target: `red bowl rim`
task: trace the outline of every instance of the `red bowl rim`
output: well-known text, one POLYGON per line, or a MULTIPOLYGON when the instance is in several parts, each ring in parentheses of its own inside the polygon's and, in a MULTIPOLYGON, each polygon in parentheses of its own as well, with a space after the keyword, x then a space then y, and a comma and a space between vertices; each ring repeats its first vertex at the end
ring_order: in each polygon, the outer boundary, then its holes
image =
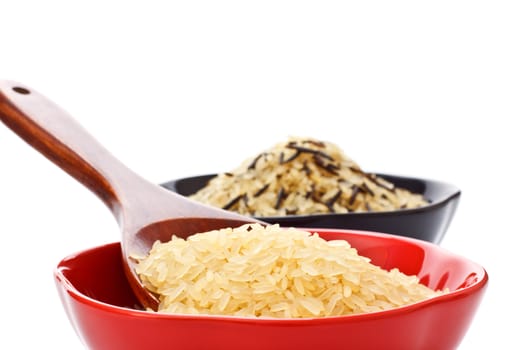
POLYGON ((287 325, 305 325, 332 322, 355 322, 380 318, 385 318, 414 312, 423 308, 465 297, 486 287, 489 278, 486 269, 471 260, 458 255, 430 242, 413 238, 369 231, 357 230, 335 229, 305 228, 305 230, 321 232, 334 232, 358 235, 366 235, 374 237, 381 237, 387 240, 404 241, 417 245, 427 250, 438 250, 445 254, 462 260, 466 263, 471 264, 478 280, 468 286, 464 286, 444 294, 411 304, 387 310, 349 315, 308 318, 259 318, 217 315, 167 314, 127 308, 109 304, 85 295, 76 289, 65 276, 62 271, 68 269, 64 265, 67 260, 89 252, 120 244, 120 242, 113 242, 83 250, 62 259, 54 270, 54 275, 60 285, 64 286, 69 296, 81 303, 110 313, 133 317, 172 320, 201 320, 222 321, 234 323, 272 324, 287 325))

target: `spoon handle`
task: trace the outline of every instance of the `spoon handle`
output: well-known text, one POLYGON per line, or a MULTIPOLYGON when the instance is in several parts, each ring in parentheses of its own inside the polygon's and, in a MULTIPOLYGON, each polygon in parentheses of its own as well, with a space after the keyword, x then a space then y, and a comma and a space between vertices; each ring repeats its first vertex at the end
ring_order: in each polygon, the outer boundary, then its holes
POLYGON ((147 181, 131 171, 101 145, 80 125, 61 108, 35 90, 15 82, 0 80, 0 119, 17 134, 28 143, 97 195, 111 210, 122 228, 134 228, 173 216, 215 216, 212 209, 206 212, 203 206, 195 205, 191 201, 147 181))
POLYGON ((82 127, 58 106, 32 89, 12 81, 0 81, 0 119, 12 130, 29 144, 100 197, 111 210, 115 211, 118 204, 117 194, 108 178, 108 174, 101 172, 109 167, 121 166, 109 153, 85 132, 82 127))
POLYGON ((224 218, 243 221, 244 217, 238 214, 200 204, 165 189, 144 179, 129 169, 103 147, 78 123, 57 105, 36 91, 16 82, 0 80, 0 119, 20 137, 93 192, 109 207, 124 231, 133 231, 153 222, 157 222, 173 217, 224 218))

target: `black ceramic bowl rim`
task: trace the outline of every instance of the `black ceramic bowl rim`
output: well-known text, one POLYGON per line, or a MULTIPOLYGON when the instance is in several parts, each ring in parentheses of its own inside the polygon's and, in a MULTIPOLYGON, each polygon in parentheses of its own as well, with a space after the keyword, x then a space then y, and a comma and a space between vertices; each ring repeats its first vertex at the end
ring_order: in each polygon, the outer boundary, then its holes
MULTIPOLYGON (((326 213, 290 215, 282 216, 265 216, 263 217, 257 216, 254 218, 279 222, 280 224, 284 221, 318 216, 322 218, 347 215, 349 217, 379 217, 400 215, 428 211, 461 196, 461 190, 455 186, 449 183, 429 179, 379 173, 373 173, 391 182, 397 186, 422 194, 430 204, 417 208, 410 208, 387 211, 371 212, 326 213), (399 184, 403 182, 414 182, 424 188, 420 190, 409 188, 399 184), (431 191, 431 187, 442 188, 442 193, 438 194, 433 198, 428 197, 431 191)), ((161 186, 184 196, 188 196, 193 193, 186 193, 186 191, 180 191, 179 188, 185 181, 195 181, 201 183, 206 183, 218 174, 208 174, 181 178, 161 184, 161 186)))
MULTIPOLYGON (((435 243, 440 243, 446 233, 455 214, 461 192, 458 188, 450 184, 434 180, 375 173, 377 175, 391 182, 396 186, 424 195, 430 204, 419 208, 403 209, 381 212, 368 212, 330 213, 303 215, 293 215, 269 217, 265 216, 255 216, 256 219, 272 224, 278 224, 285 227, 303 227, 308 229, 317 228, 329 228, 363 230, 387 233, 419 239, 435 243)), ((194 193, 205 185, 215 174, 181 178, 161 185, 167 189, 180 195, 187 196, 194 193)))

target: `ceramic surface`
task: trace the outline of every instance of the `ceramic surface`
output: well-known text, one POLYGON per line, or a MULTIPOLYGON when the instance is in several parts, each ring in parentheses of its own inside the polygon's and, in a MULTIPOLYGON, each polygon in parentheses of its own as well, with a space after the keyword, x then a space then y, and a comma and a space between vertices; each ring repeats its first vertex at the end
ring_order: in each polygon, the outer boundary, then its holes
POLYGON ((354 231, 321 229, 317 231, 324 239, 345 239, 363 255, 371 258, 373 263, 387 269, 395 267, 408 274, 417 274, 422 282, 432 288, 448 288, 451 292, 425 301, 387 311, 348 316, 305 319, 259 319, 231 317, 156 314, 140 310, 127 282, 122 269, 120 243, 114 243, 86 250, 62 259, 55 271, 55 281, 65 310, 75 331, 87 347, 94 349, 250 349, 399 349, 454 349, 460 344, 483 298, 488 279, 487 274, 483 267, 469 260, 451 253, 432 243, 388 234, 354 231))
MULTIPOLYGON (((308 227, 331 228, 365 230, 395 234, 424 240, 435 243, 440 243, 444 236, 455 214, 461 195, 461 191, 453 185, 439 181, 383 174, 377 174, 398 186, 423 195, 431 203, 426 207, 385 212, 330 214, 282 216, 276 217, 257 217, 269 223, 278 223, 282 226, 289 227, 308 227)), ((211 174, 178 179, 162 184, 162 186, 174 192, 187 196, 194 193, 206 185, 209 180, 216 175, 211 174)))

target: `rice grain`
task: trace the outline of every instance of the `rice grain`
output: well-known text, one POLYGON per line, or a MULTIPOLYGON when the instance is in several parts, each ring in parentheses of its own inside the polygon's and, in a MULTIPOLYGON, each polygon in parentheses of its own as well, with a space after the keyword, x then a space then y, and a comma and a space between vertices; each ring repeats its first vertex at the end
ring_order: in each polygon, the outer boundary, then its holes
POLYGON ((234 229, 229 228, 196 234, 184 239, 173 237, 171 241, 164 243, 156 242, 147 257, 139 260, 136 270, 147 289, 159 295, 159 312, 182 314, 198 314, 282 318, 297 318, 335 316, 385 310, 423 300, 442 293, 431 289, 419 283, 418 277, 405 275, 396 269, 388 271, 370 263, 369 259, 360 255, 345 240, 327 241, 315 234, 294 228, 281 228, 277 225, 263 226, 259 224, 247 224, 234 229))

